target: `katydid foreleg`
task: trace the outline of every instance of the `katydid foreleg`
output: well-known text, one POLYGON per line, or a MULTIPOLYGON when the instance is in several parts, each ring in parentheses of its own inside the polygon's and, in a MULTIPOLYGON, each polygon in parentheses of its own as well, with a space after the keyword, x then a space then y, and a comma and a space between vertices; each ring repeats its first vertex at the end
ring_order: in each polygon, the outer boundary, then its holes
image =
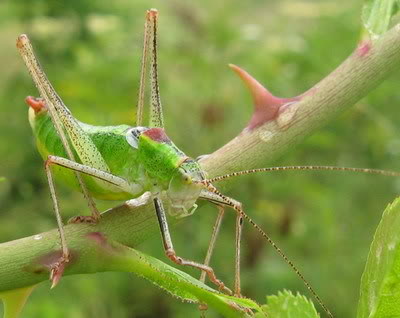
MULTIPOLYGON (((225 212, 225 209, 223 205, 217 204, 216 205, 216 206, 218 210, 218 215, 214 225, 211 237, 203 264, 206 266, 210 266, 210 264, 211 258, 213 253, 220 229, 225 212)), ((205 318, 205 312, 208 308, 209 307, 205 304, 201 303, 199 306, 199 310, 201 311, 201 318, 205 318)), ((204 283, 206 278, 206 272, 202 270, 199 280, 204 283)))
MULTIPOLYGON (((292 269, 303 282, 307 288, 327 314, 331 317, 333 316, 328 309, 297 267, 294 264, 283 252, 270 237, 270 236, 261 229, 243 210, 240 203, 220 193, 212 184, 212 183, 224 180, 232 177, 261 172, 288 171, 299 170, 297 171, 310 170, 335 171, 340 172, 351 172, 373 174, 398 177, 400 176, 400 172, 377 169, 347 167, 325 166, 284 166, 282 167, 276 167, 260 168, 234 172, 226 175, 215 177, 201 181, 200 183, 203 184, 208 191, 203 191, 200 196, 203 199, 209 200, 214 203, 220 202, 219 203, 233 208, 238 214, 238 221, 240 216, 248 221, 268 242, 278 253, 292 269)), ((240 277, 238 268, 235 272, 235 293, 240 287, 240 282, 236 279, 240 277)), ((237 255, 236 263, 239 262, 240 251, 237 255)), ((240 223, 237 222, 237 232, 240 231, 239 227, 240 223)), ((241 246, 236 242, 236 247, 237 249, 241 246)), ((237 233, 237 238, 240 237, 237 233)))
POLYGON ((299 277, 320 305, 329 316, 329 317, 333 317, 333 316, 322 300, 314 290, 297 267, 293 263, 277 245, 270 237, 270 236, 261 229, 244 211, 241 203, 231 198, 224 195, 215 188, 215 186, 211 184, 212 181, 216 181, 236 175, 240 175, 241 171, 237 173, 233 173, 226 176, 218 177, 201 181, 200 183, 203 184, 208 191, 202 191, 201 197, 206 200, 208 196, 210 201, 217 202, 219 198, 220 203, 230 207, 237 212, 236 227, 236 238, 235 243, 236 247, 235 268, 235 295, 240 296, 240 248, 241 234, 243 222, 243 219, 246 219, 268 242, 278 253, 299 277))
MULTIPOLYGON (((218 215, 214 225, 211 237, 207 251, 206 256, 204 260, 204 265, 209 266, 212 255, 215 245, 220 229, 222 221, 225 211, 224 207, 221 205, 217 204, 216 206, 218 210, 218 215)), ((205 282, 206 274, 206 272, 202 271, 202 272, 199 279, 201 282, 205 282)))
POLYGON ((207 274, 211 282, 218 286, 219 289, 232 295, 232 291, 226 287, 224 283, 215 276, 214 270, 210 266, 185 259, 177 255, 174 249, 171 237, 169 230, 164 207, 162 201, 158 197, 154 197, 154 205, 160 229, 164 248, 166 256, 175 263, 179 265, 188 266, 193 267, 199 269, 207 274))

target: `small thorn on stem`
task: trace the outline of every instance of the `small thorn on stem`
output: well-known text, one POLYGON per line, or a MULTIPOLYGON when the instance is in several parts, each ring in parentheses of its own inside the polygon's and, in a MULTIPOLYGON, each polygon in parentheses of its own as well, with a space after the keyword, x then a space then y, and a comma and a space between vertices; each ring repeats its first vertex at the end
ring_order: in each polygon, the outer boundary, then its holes
POLYGON ((60 260, 51 266, 50 275, 50 281, 52 282, 51 287, 52 290, 58 284, 60 280, 63 275, 66 265, 69 261, 68 257, 64 257, 64 256, 60 258, 60 260))
POLYGON ((368 40, 364 40, 366 41, 362 41, 358 46, 356 51, 358 56, 363 57, 367 55, 370 51, 372 46, 370 41, 368 40))
POLYGON ((239 67, 229 63, 229 67, 239 75, 239 76, 248 88, 252 96, 254 105, 254 112, 252 117, 250 121, 247 126, 248 129, 253 129, 269 121, 277 119, 279 115, 279 111, 280 107, 291 102, 298 101, 301 97, 285 98, 280 98, 273 95, 262 85, 254 78, 248 73, 239 67))

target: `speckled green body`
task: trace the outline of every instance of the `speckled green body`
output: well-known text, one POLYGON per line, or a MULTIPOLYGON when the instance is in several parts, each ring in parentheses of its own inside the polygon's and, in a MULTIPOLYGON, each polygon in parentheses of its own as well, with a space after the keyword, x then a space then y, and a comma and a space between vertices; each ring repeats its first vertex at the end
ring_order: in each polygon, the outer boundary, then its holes
MULTIPOLYGON (((131 127, 127 125, 111 126, 94 126, 78 122, 84 131, 88 134, 102 155, 112 174, 122 177, 127 180, 136 183, 139 181, 145 185, 145 176, 139 162, 138 151, 134 149, 126 142, 125 135, 126 130, 131 127)), ((68 158, 66 153, 46 110, 36 114, 30 108, 30 123, 35 137, 38 150, 45 161, 49 154, 68 158)), ((85 182, 91 195, 96 198, 108 200, 123 200, 132 198, 131 194, 123 192, 110 185, 96 181, 92 177, 84 176, 85 182)), ((73 171, 59 166, 52 167, 56 179, 61 181, 76 190, 80 190, 79 185, 74 175, 73 171)), ((78 162, 80 163, 78 154, 74 151, 78 162)))
MULTIPOLYGON (((188 214, 201 192, 201 188, 198 184, 191 182, 204 179, 204 175, 198 163, 179 150, 167 136, 162 128, 148 128, 138 137, 136 149, 127 142, 126 136, 131 127, 127 125, 111 126, 95 126, 77 122, 83 131, 89 136, 107 165, 111 174, 120 177, 133 184, 137 184, 141 186, 143 192, 134 194, 126 192, 111 184, 89 176, 82 174, 89 192, 94 198, 109 200, 126 200, 138 196, 146 191, 154 193, 165 191, 171 202, 171 214, 184 216, 188 214)), ((37 147, 44 160, 51 154, 59 157, 68 158, 67 154, 46 109, 36 112, 31 107, 29 115, 29 120, 35 136, 37 147)), ((80 187, 72 170, 59 166, 53 166, 52 170, 57 180, 78 191, 80 187)), ((76 160, 80 163, 78 154, 70 142, 75 155, 76 160)))

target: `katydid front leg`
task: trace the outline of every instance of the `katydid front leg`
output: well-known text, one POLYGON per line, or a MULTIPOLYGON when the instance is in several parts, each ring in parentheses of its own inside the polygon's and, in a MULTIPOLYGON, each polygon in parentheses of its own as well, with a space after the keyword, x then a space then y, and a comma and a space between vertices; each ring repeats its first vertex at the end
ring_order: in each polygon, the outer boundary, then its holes
MULTIPOLYGON (((229 207, 233 209, 237 212, 236 218, 235 237, 235 272, 234 291, 234 295, 239 297, 241 296, 240 277, 240 259, 241 239, 243 223, 243 211, 241 203, 229 197, 222 195, 213 185, 209 184, 205 180, 205 184, 208 189, 201 192, 200 198, 216 204, 219 210, 219 214, 213 230, 212 238, 210 242, 205 261, 205 265, 209 263, 211 256, 219 230, 220 224, 222 220, 223 215, 225 206, 229 207)), ((199 280, 204 280, 205 277, 201 276, 199 280)))
POLYGON ((232 291, 226 287, 224 283, 215 276, 214 270, 210 266, 202 264, 189 260, 183 258, 177 255, 174 249, 171 237, 169 230, 165 212, 162 202, 158 197, 154 197, 154 204, 163 242, 164 249, 167 257, 175 263, 179 265, 188 266, 200 269, 207 274, 211 282, 218 286, 219 289, 229 294, 232 294, 232 291))
MULTIPOLYGON (((220 229, 225 211, 224 207, 221 205, 216 205, 216 206, 218 210, 218 215, 214 225, 210 241, 204 261, 204 265, 209 266, 213 252, 220 229)), ((206 272, 203 271, 200 276, 199 280, 204 283, 205 281, 206 276, 206 272)))

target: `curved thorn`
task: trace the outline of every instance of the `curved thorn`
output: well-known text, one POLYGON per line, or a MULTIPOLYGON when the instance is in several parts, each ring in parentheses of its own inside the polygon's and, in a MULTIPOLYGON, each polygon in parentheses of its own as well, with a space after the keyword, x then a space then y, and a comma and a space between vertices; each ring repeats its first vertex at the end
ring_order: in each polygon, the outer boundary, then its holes
POLYGON ((254 105, 254 112, 252 117, 246 128, 253 129, 269 121, 274 120, 279 116, 279 110, 281 106, 290 102, 299 100, 299 97, 289 98, 280 98, 273 95, 260 83, 248 73, 239 67, 233 64, 229 64, 229 66, 242 80, 248 88, 252 96, 253 101, 254 105))

